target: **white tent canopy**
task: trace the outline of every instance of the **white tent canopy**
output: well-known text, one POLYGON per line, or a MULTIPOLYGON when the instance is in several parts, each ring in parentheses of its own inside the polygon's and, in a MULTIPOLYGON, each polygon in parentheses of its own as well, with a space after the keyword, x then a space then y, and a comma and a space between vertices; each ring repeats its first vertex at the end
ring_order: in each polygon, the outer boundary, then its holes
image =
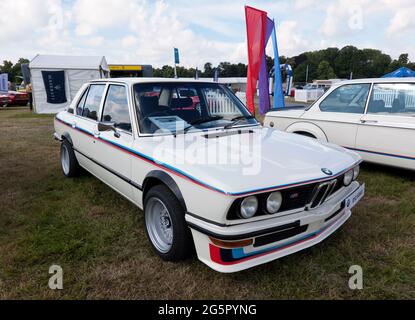
POLYGON ((95 79, 107 77, 109 73, 109 69, 106 60, 104 56, 71 56, 49 55, 38 55, 30 62, 29 66, 31 77, 33 95, 35 110, 38 113, 56 113, 67 108, 82 85, 88 81, 95 79), (42 71, 64 71, 66 103, 48 103, 46 90, 42 73, 42 71))

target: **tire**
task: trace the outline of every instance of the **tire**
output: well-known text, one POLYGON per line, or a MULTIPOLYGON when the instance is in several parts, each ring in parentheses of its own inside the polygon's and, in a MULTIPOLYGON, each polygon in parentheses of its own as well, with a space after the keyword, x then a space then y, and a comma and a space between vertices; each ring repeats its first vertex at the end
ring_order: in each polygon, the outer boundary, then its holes
POLYGON ((66 177, 74 177, 79 175, 80 171, 80 167, 71 144, 66 140, 63 140, 60 151, 61 168, 63 173, 66 177))
POLYGON ((194 251, 194 245, 192 236, 185 220, 185 213, 183 208, 174 194, 164 185, 156 185, 147 192, 144 201, 144 209, 146 229, 147 236, 154 252, 165 261, 180 261, 190 257, 194 251))

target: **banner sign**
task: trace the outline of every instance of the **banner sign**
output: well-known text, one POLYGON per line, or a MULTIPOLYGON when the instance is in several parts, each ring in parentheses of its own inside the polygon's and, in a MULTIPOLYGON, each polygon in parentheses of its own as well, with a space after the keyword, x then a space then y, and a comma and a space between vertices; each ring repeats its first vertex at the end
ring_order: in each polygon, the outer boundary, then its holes
MULTIPOLYGON (((279 59, 279 54, 277 42, 275 21, 273 21, 274 26, 272 38, 273 47, 274 55, 274 78, 275 76, 274 83, 274 108, 283 108, 285 107, 285 103, 283 90, 282 85, 282 80, 280 64, 279 59)), ((287 83, 287 89, 288 87, 288 81, 287 83)), ((288 93, 289 95, 289 90, 288 93)))
POLYGON ((247 107, 252 114, 255 114, 255 93, 258 82, 259 100, 259 110, 260 114, 264 114, 270 109, 269 86, 268 72, 266 62, 266 54, 265 50, 270 37, 273 35, 272 39, 274 48, 275 75, 274 88, 274 108, 280 107, 284 107, 284 98, 282 90, 282 85, 280 69, 275 25, 274 21, 268 18, 266 12, 245 5, 246 26, 247 32, 248 62, 247 83, 246 95, 247 97, 247 107))
POLYGON ((21 65, 21 70, 23 78, 24 81, 26 85, 30 83, 31 83, 30 75, 29 64, 30 63, 24 63, 22 64, 21 65))
POLYGON ((54 104, 61 104, 67 102, 65 88, 65 75, 64 71, 42 71, 42 75, 44 83, 47 96, 47 103, 54 104))
POLYGON ((6 73, 2 73, 4 74, 0 74, 0 91, 4 91, 7 92, 8 90, 8 74, 6 73))
POLYGON ((255 108, 254 97, 256 89, 263 56, 265 52, 265 41, 267 25, 267 13, 261 10, 260 10, 247 6, 245 7, 246 23, 247 35, 248 57, 247 87, 246 91, 247 99, 247 106, 249 111, 253 114, 255 114, 255 108))
POLYGON ((180 64, 179 53, 179 52, 178 48, 174 48, 174 54, 175 64, 180 64))

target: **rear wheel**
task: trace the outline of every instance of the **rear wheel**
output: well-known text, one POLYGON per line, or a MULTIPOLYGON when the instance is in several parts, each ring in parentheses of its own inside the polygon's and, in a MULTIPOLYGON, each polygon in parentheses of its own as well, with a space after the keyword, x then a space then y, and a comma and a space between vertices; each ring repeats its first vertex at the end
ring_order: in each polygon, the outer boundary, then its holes
POLYGON ((149 190, 145 197, 144 206, 145 219, 147 235, 153 250, 158 255, 164 260, 169 261, 179 261, 188 258, 193 252, 193 243, 191 233, 184 218, 185 214, 184 210, 175 196, 165 185, 157 185, 149 190))
POLYGON ((61 166, 63 174, 67 177, 74 177, 78 175, 79 175, 80 169, 78 162, 71 144, 66 140, 63 140, 62 144, 61 145, 60 154, 61 166))

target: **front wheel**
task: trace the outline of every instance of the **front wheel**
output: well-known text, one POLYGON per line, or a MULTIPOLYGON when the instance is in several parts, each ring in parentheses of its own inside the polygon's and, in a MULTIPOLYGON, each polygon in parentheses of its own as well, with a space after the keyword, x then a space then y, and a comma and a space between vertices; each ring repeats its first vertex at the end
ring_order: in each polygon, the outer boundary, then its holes
POLYGON ((193 243, 191 233, 184 218, 185 214, 184 210, 175 196, 165 185, 157 185, 149 190, 145 197, 144 206, 145 220, 147 235, 152 247, 156 254, 166 261, 179 261, 187 258, 193 253, 193 243))

